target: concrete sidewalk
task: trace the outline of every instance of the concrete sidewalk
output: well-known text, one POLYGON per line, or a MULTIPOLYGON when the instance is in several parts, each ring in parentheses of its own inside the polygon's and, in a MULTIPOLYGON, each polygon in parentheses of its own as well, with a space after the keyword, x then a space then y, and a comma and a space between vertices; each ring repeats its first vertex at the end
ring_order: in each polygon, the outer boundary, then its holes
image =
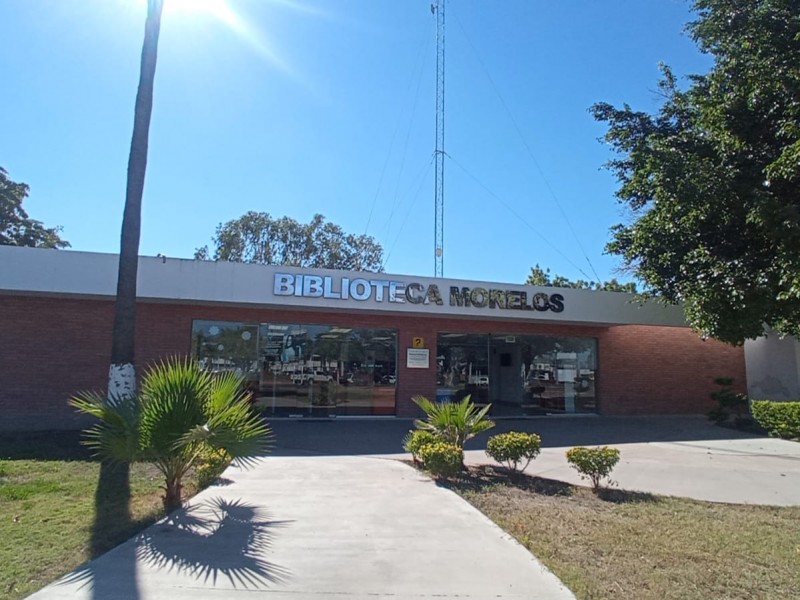
MULTIPOLYGON (((602 417, 588 415, 563 418, 546 418, 511 420, 498 420, 494 428, 466 443, 465 461, 470 464, 494 464, 484 451, 488 436, 511 430, 540 433, 543 448, 541 454, 526 470, 529 474, 581 485, 587 485, 565 461, 566 448, 579 445, 613 445, 621 450, 621 461, 612 474, 621 489, 720 502, 779 505, 800 505, 800 443, 764 437, 715 426, 702 416, 602 417)), ((413 424, 411 420, 392 419, 371 421, 283 421, 274 423, 279 444, 278 453, 286 455, 364 455, 405 458, 400 441, 413 424)))
MULTIPOLYGON (((800 444, 784 440, 765 438, 734 438, 726 440, 707 440, 614 444, 620 451, 621 459, 611 476, 620 489, 717 502, 782 506, 800 505, 800 444)), ((568 447, 545 448, 526 470, 527 474, 584 486, 588 485, 566 461, 565 452, 568 447)), ((496 464, 480 449, 465 452, 465 461, 469 464, 496 464)))
MULTIPOLYGON (((281 600, 338 597, 352 600, 448 598, 565 599, 574 597, 520 545, 464 501, 395 458, 402 458, 401 439, 412 424, 409 419, 274 422, 278 445, 274 456, 259 459, 251 470, 228 469, 224 484, 206 489, 185 509, 32 596, 36 599, 201 599, 253 594, 281 600)), ((575 483, 583 483, 565 461, 564 449, 576 445, 613 445, 621 449, 621 462, 612 474, 622 489, 724 502, 800 505, 800 444, 721 429, 698 417, 578 417, 566 419, 500 421, 493 430, 469 442, 465 460, 475 464, 492 463, 483 450, 488 435, 512 429, 541 433, 543 452, 527 469, 530 474, 575 483)))
POLYGON ((575 598, 564 586, 520 545, 463 500, 405 464, 393 460, 353 456, 279 456, 260 459, 252 469, 229 468, 224 485, 209 488, 193 499, 190 506, 30 597, 37 600, 105 598, 124 600, 166 598, 171 600, 262 596, 279 600, 338 598, 357 600, 446 598, 556 600, 575 598))

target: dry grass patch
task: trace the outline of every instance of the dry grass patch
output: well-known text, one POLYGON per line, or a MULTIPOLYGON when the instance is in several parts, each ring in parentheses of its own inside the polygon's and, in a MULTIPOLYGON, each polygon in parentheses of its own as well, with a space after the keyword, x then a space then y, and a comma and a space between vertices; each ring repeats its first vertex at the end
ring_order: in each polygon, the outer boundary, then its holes
POLYGON ((785 508, 719 504, 605 489, 598 498, 588 489, 524 475, 512 477, 488 467, 470 469, 470 475, 453 482, 450 486, 521 542, 546 565, 581 599, 679 599, 683 600, 732 599, 800 599, 800 507, 785 508))

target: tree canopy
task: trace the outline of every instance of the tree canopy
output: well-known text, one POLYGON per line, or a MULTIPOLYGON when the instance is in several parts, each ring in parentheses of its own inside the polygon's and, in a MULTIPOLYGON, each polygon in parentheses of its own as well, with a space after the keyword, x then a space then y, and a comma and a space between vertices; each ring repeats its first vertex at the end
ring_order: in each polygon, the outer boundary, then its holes
POLYGON ((382 271, 383 248, 371 236, 346 234, 339 225, 325 221, 324 215, 316 214, 309 223, 303 224, 289 217, 273 218, 268 213, 251 211, 239 218, 218 226, 213 241, 213 253, 205 246, 196 250, 195 258, 293 266, 378 272, 382 271))
POLYGON ((15 182, 9 178, 6 170, 0 166, 0 244, 4 245, 25 246, 45 248, 61 248, 70 247, 69 243, 59 237, 60 227, 47 228, 39 221, 30 218, 22 206, 23 200, 28 197, 29 189, 28 184, 15 182))
POLYGON ((532 269, 525 283, 528 285, 582 289, 601 291, 607 291, 631 293, 638 293, 635 282, 622 283, 613 278, 604 282, 593 282, 580 279, 576 280, 572 280, 560 275, 550 276, 550 268, 542 269, 537 263, 532 269))
POLYGON ((619 156, 608 164, 620 183, 616 197, 631 211, 631 222, 614 226, 607 250, 621 256, 625 265, 647 288, 670 302, 683 302, 688 322, 701 333, 734 344, 762 335, 765 325, 785 334, 800 335, 800 0, 694 0, 698 18, 686 28, 701 50, 715 60, 708 74, 691 76, 685 89, 681 89, 671 70, 664 65, 659 89, 664 101, 656 115, 638 112, 626 105, 619 109, 602 102, 591 108, 595 118, 608 124, 605 139, 619 156))

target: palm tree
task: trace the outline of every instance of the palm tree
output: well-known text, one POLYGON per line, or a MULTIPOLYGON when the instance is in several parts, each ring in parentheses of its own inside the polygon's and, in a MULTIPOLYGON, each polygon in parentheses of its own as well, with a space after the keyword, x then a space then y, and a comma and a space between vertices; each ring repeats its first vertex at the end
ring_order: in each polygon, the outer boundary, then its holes
POLYGON ((70 400, 71 405, 84 413, 97 418, 100 422, 86 430, 84 443, 94 449, 101 458, 124 462, 151 462, 158 468, 165 480, 164 506, 169 510, 180 506, 183 476, 210 450, 226 452, 232 458, 245 460, 268 452, 271 441, 271 432, 268 426, 252 408, 242 385, 242 378, 232 373, 213 374, 200 368, 194 360, 176 358, 155 365, 144 375, 138 396, 123 396, 111 404, 99 393, 83 393, 70 400))
POLYGON ((141 207, 147 160, 149 132, 152 109, 154 80, 163 0, 148 0, 148 6, 140 69, 140 76, 135 104, 134 125, 127 170, 127 184, 125 205, 121 231, 117 292, 112 339, 112 349, 109 373, 108 400, 113 402, 120 398, 135 395, 134 339, 136 308, 136 287, 138 268, 138 257, 141 222, 141 207))
POLYGON ((485 417, 491 408, 491 403, 479 409, 472 401, 468 394, 462 401, 456 403, 450 402, 436 403, 422 396, 416 396, 411 399, 426 413, 426 420, 415 419, 415 427, 420 430, 429 431, 439 439, 454 444, 462 450, 465 442, 476 435, 494 427, 495 423, 485 417))
MULTIPOLYGON (((134 345, 136 290, 141 214, 141 203, 145 176, 154 79, 163 0, 149 0, 141 58, 140 77, 135 104, 134 125, 128 164, 126 198, 122 224, 116 301, 112 334, 112 348, 109 370, 107 401, 113 403, 124 397, 134 398, 136 387, 134 360, 134 345)), ((103 533, 107 523, 130 519, 128 505, 130 497, 128 464, 113 466, 105 459, 101 464, 98 486, 95 494, 96 516, 92 531, 92 553, 94 557, 106 549, 102 545, 103 533)))

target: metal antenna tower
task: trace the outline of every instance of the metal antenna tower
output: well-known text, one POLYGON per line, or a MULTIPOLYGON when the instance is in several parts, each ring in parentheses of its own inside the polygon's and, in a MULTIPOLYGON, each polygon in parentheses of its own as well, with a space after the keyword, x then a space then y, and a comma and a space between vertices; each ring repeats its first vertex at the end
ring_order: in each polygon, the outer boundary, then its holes
POLYGON ((436 120, 435 175, 435 277, 443 277, 444 215, 444 161, 445 157, 444 144, 444 116, 445 94, 445 4, 446 0, 435 0, 435 4, 431 4, 431 10, 436 18, 436 33, 437 49, 436 72, 436 120))

